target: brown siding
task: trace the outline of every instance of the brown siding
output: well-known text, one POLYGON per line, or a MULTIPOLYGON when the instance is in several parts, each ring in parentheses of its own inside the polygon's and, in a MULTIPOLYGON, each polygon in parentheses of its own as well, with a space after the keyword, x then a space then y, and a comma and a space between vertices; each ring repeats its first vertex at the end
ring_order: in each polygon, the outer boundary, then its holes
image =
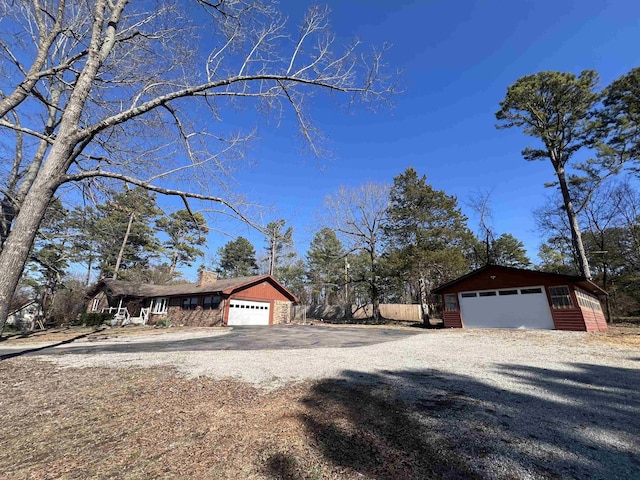
POLYGON ((603 312, 595 310, 585 307, 581 307, 582 314, 584 318, 584 322, 586 326, 586 331, 602 331, 607 330, 606 320, 604 316, 603 312))
POLYGON ((557 330, 580 331, 585 331, 586 329, 581 309, 580 308, 562 309, 553 309, 552 307, 551 312, 554 323, 557 330))
POLYGON ((87 306, 86 313, 97 313, 101 312, 103 308, 109 308, 108 299, 106 295, 103 291, 99 291, 95 296, 91 298, 87 306), (92 308, 93 303, 95 299, 99 299, 98 307, 94 311, 92 308))
POLYGON ((454 312, 450 311, 448 312, 446 311, 442 313, 445 328, 462 328, 462 323, 461 318, 460 311, 456 311, 454 312))
POLYGON ((266 280, 256 285, 253 285, 247 288, 236 291, 233 295, 233 298, 239 299, 259 301, 272 300, 291 301, 287 297, 270 283, 266 280))

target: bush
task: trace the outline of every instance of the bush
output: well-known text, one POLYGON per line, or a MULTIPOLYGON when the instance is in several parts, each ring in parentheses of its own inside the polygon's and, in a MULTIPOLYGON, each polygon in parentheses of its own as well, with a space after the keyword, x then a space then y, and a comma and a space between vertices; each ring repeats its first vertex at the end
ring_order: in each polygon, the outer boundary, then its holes
POLYGON ((155 322, 155 327, 160 328, 167 328, 172 326, 172 324, 171 319, 167 317, 163 317, 155 322))
POLYGON ((79 323, 88 326, 98 326, 104 323, 110 323, 113 318, 113 314, 107 313, 82 313, 79 318, 79 323))

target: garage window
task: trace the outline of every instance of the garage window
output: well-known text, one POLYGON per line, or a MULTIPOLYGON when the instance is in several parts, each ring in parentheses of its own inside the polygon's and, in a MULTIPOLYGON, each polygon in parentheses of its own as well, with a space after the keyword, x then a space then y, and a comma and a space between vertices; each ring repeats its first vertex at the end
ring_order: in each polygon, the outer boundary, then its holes
POLYGON ((455 294, 446 294, 444 295, 445 301, 445 311, 450 312, 457 311, 460 309, 458 308, 457 295, 455 294))
POLYGON ((498 292, 500 296, 512 295, 516 295, 518 294, 518 290, 514 289, 515 290, 503 290, 498 292))
POLYGON ((590 308, 597 311, 602 311, 601 306, 599 300, 595 297, 589 294, 578 289, 576 289, 576 295, 579 305, 586 308, 590 308))
POLYGON ((485 292, 479 292, 479 296, 482 297, 496 296, 496 292, 494 291, 487 291, 485 292))
POLYGON ((462 293, 461 296, 463 298, 473 298, 477 297, 477 294, 474 292, 469 292, 465 293, 462 293))
POLYGON ((549 290, 551 298, 552 306, 557 309, 572 308, 573 306, 568 286, 557 286, 555 287, 549 287, 549 290))
POLYGON ((219 296, 205 296, 203 299, 203 309, 205 310, 214 309, 218 309, 221 302, 221 297, 219 296))
POLYGON ((542 293, 542 289, 540 288, 528 288, 524 289, 521 289, 520 292, 522 294, 540 294, 542 293))

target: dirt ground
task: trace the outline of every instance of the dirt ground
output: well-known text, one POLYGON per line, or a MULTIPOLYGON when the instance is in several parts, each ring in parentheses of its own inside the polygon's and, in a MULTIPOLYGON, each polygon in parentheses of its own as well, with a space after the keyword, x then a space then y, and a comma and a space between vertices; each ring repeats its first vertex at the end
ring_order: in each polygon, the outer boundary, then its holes
POLYGON ((430 439, 423 439, 415 425, 399 406, 382 401, 361 403, 369 395, 364 387, 336 388, 332 382, 296 385, 267 394, 241 383, 200 378, 188 380, 176 376, 171 370, 149 369, 58 369, 49 364, 27 359, 11 359, 0 364, 0 394, 3 419, 0 429, 0 470, 6 479, 43 478, 276 478, 280 479, 355 478, 375 478, 413 479, 452 474, 454 478, 463 478, 468 471, 453 458, 432 464, 429 458, 437 447, 430 439))
MULTIPOLYGON (((267 391, 233 380, 215 380, 203 377, 187 379, 168 367, 146 368, 63 368, 29 356, 0 361, 0 479, 63 479, 230 478, 299 480, 303 479, 534 478, 583 478, 569 470, 549 470, 540 450, 530 453, 531 461, 527 475, 519 475, 505 466, 484 474, 470 463, 469 458, 484 458, 490 463, 498 450, 490 449, 488 440, 497 441, 507 452, 521 447, 530 435, 545 435, 531 427, 515 433, 507 417, 518 409, 525 420, 538 425, 541 419, 525 417, 531 398, 506 396, 503 411, 479 396, 473 398, 463 392, 470 380, 433 377, 434 381, 451 385, 444 390, 440 387, 411 407, 387 395, 379 382, 358 383, 335 379, 301 383, 267 391), (468 444, 466 457, 458 453, 462 438, 468 444), (446 433, 459 428, 453 438, 446 433)), ((136 327, 95 332, 91 329, 65 329, 5 341, 9 343, 28 341, 62 341, 81 336, 85 340, 183 330, 136 327)), ((575 338, 587 345, 637 350, 640 345, 640 328, 630 324, 613 326, 607 331, 575 338)), ((593 390, 603 404, 619 405, 623 400, 605 396, 603 385, 593 390)), ((582 419, 557 442, 576 441, 572 432, 586 427, 582 419)), ((639 470, 638 451, 628 451, 639 470)), ((575 388, 580 375, 561 388, 575 388)), ((590 378, 611 378, 596 370, 590 378)), ((506 392, 495 390, 491 394, 503 398, 506 392)), ((611 394, 620 395, 617 383, 611 394)), ((593 448, 589 440, 584 449, 593 448)))

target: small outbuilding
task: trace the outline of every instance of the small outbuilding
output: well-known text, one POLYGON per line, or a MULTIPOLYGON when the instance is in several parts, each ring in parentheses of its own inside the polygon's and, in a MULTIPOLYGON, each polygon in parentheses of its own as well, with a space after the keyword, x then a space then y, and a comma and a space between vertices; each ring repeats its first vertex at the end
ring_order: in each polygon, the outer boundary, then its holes
POLYGON ((92 288, 87 296, 89 303, 86 312, 103 313, 113 313, 116 321, 121 324, 132 323, 151 324, 168 321, 175 325, 201 326, 232 325, 269 325, 290 322, 291 304, 298 299, 271 275, 260 275, 218 280, 216 272, 203 271, 199 275, 198 282, 172 285, 154 285, 108 279, 101 280, 92 288))
POLYGON ((607 295, 605 291, 591 281, 583 277, 543 272, 517 268, 489 265, 472 272, 435 289, 434 293, 442 295, 443 317, 445 327, 460 328, 508 328, 549 329, 579 331, 600 331, 608 329, 599 297, 607 295))

